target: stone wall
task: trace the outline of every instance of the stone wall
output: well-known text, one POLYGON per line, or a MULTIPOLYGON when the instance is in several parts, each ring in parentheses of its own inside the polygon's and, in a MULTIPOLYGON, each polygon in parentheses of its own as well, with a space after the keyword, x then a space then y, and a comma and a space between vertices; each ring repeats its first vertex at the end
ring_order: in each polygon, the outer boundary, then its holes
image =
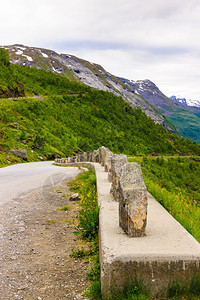
POLYGON ((60 159, 56 159, 55 162, 61 164, 71 164, 79 162, 81 163, 88 162, 99 163, 104 167, 106 172, 108 172, 108 180, 112 183, 111 188, 111 192, 115 201, 119 202, 119 226, 126 232, 129 237, 137 237, 144 236, 145 232, 147 216, 147 190, 143 178, 141 169, 139 165, 135 163, 128 163, 128 159, 126 155, 119 154, 114 154, 108 149, 103 146, 98 149, 93 151, 89 151, 86 153, 81 153, 76 156, 65 158, 60 159))
POLYGON ((128 163, 126 157, 124 157, 124 162, 120 168, 117 187, 118 199, 114 198, 110 193, 110 189, 113 179, 113 168, 111 165, 114 161, 119 156, 111 153, 107 148, 103 147, 95 151, 93 155, 86 153, 79 154, 76 158, 71 158, 57 159, 55 164, 94 168, 96 174, 97 184, 98 202, 100 206, 99 219, 99 240, 101 272, 101 291, 104 298, 110 297, 110 289, 116 289, 123 290, 127 285, 131 285, 136 280, 141 280, 146 288, 150 290, 150 296, 154 298, 163 298, 169 285, 175 282, 183 284, 187 284, 190 280, 194 280, 200 272, 200 245, 164 208, 148 193, 148 223, 146 227, 147 204, 146 199, 146 188, 144 183, 140 166, 134 163, 128 163), (94 160, 93 162, 87 162, 87 159, 94 160), (107 168, 108 174, 102 170, 107 168), (95 162, 98 159, 101 165, 95 162), (128 234, 123 234, 122 229, 128 234), (110 182, 107 180, 110 175, 110 182))

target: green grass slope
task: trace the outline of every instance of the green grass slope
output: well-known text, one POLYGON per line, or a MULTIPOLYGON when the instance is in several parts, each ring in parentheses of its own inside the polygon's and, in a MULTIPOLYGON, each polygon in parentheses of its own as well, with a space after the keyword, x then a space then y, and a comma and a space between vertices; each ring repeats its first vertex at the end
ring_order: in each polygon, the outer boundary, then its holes
POLYGON ((200 145, 200 110, 186 106, 164 95, 154 83, 149 80, 142 80, 134 82, 123 78, 119 78, 122 82, 127 84, 143 98, 155 108, 170 120, 180 131, 182 136, 183 136, 197 142, 200 145))
POLYGON ((15 71, 15 68, 11 65, 9 60, 9 56, 6 50, 2 48, 0 48, 0 97, 14 97, 23 96, 24 94, 24 89, 23 85, 18 79, 18 77, 15 71))
POLYGON ((133 109, 121 99, 107 92, 91 90, 83 94, 45 97, 44 100, 33 99, 3 100, 0 101, 0 151, 6 151, 10 148, 24 148, 29 150, 29 155, 42 156, 49 159, 60 155, 63 156, 72 155, 80 151, 86 151, 90 149, 95 149, 102 145, 109 147, 114 152, 126 153, 130 155, 155 154, 176 154, 187 155, 191 154, 200 155, 200 146, 188 139, 181 138, 176 136, 172 133, 168 132, 161 126, 156 124, 139 109, 133 109))
POLYGON ((199 145, 200 143, 200 111, 193 109, 193 110, 189 108, 182 106, 178 105, 176 106, 164 105, 162 110, 161 108, 160 110, 163 114, 167 115, 169 119, 173 122, 173 124, 179 128, 183 136, 197 142, 199 145))
MULTIPOLYGON (((36 160, 39 156, 48 159, 60 156, 72 155, 80 151, 86 151, 91 149, 95 149, 102 145, 108 147, 114 152, 124 153, 131 155, 155 154, 200 155, 200 146, 188 139, 181 138, 166 130, 161 126, 156 124, 139 109, 134 109, 120 97, 117 97, 111 93, 96 90, 79 83, 70 81, 66 77, 34 68, 14 65, 7 65, 11 75, 12 82, 19 82, 24 88, 25 94, 40 95, 40 94, 47 95, 40 99, 29 98, 19 99, 4 99, 0 100, 0 163, 4 165, 10 162, 20 161, 7 151, 11 148, 22 148, 27 149, 29 161, 36 160)), ((0 77, 0 83, 4 81, 0 77)))

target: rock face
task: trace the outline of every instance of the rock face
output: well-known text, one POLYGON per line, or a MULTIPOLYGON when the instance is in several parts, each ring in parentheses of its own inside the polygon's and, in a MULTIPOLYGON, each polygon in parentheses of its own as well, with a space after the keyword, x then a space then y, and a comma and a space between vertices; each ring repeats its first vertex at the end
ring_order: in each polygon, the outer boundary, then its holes
POLYGON ((113 194, 114 199, 117 201, 119 201, 119 178, 121 174, 122 166, 128 162, 127 156, 125 155, 119 154, 121 155, 114 154, 113 155, 111 158, 111 174, 112 182, 111 191, 113 194))
POLYGON ((22 160, 27 160, 28 159, 27 155, 27 151, 24 149, 9 149, 8 151, 14 155, 18 157, 24 159, 22 160))
POLYGON ((119 182, 119 193, 118 191, 119 197, 119 224, 122 229, 127 233, 129 237, 140 237, 145 235, 145 231, 147 220, 147 190, 143 178, 141 168, 138 164, 134 163, 128 163, 121 167, 121 174, 119 182))

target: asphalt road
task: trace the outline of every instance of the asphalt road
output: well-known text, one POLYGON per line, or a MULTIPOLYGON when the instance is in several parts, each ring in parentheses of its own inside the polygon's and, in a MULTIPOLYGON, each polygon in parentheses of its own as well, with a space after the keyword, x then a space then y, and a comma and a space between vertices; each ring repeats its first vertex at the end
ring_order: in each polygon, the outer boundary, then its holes
POLYGON ((17 198, 22 194, 27 193, 33 190, 48 186, 53 185, 64 180, 68 180, 76 176, 80 172, 78 168, 70 167, 65 167, 54 166, 52 161, 48 161, 46 162, 39 162, 19 164, 3 168, 0 168, 0 206, 17 198))
POLYGON ((80 208, 76 202, 68 200, 72 192, 71 192, 66 182, 73 179, 80 171, 77 167, 61 167, 52 165, 52 162, 41 162, 37 163, 27 163, 15 165, 0 169, 0 299, 4 300, 19 299, 30 300, 43 299, 83 300, 87 299, 82 294, 87 285, 86 272, 89 265, 81 260, 75 260, 70 257, 73 250, 84 246, 80 243, 80 239, 73 234, 77 224, 78 212, 80 208), (70 207, 67 211, 59 209, 64 206, 70 207))

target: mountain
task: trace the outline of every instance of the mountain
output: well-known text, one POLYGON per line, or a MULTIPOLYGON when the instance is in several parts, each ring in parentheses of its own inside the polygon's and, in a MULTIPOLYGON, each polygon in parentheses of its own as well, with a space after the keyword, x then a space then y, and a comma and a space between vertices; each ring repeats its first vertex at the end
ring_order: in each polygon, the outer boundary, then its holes
POLYGON ((159 89, 152 81, 148 80, 141 80, 135 81, 122 78, 117 78, 125 84, 131 87, 134 92, 138 94, 151 104, 165 116, 170 119, 177 128, 179 128, 183 136, 199 143, 200 143, 200 110, 196 109, 197 108, 187 106, 173 98, 169 98, 162 93, 159 89))
POLYGON ((68 54, 59 54, 54 51, 47 49, 23 46, 25 45, 17 45, 5 46, 9 53, 10 61, 15 64, 34 67, 59 74, 66 77, 71 80, 82 83, 88 86, 101 90, 111 92, 116 96, 120 96, 134 108, 139 106, 145 114, 151 117, 155 122, 160 124, 167 129, 192 140, 200 143, 200 110, 188 107, 179 102, 169 98, 163 94, 155 84, 149 80, 141 80, 135 81, 117 77, 114 76, 108 72, 101 66, 68 54))
POLYGON ((145 114, 151 117, 155 122, 160 124, 168 130, 178 133, 177 128, 158 111, 147 101, 135 93, 131 86, 125 84, 119 79, 108 72, 101 66, 76 57, 68 54, 59 54, 54 51, 46 49, 26 46, 15 44, 17 45, 4 46, 4 48, 8 50, 11 62, 15 64, 35 67, 39 69, 44 69, 47 71, 51 71, 66 76, 68 79, 81 82, 91 87, 101 90, 111 92, 116 96, 120 96, 134 108, 139 106, 145 114))
POLYGON ((33 68, 10 63, 8 55, 5 49, 0 49, 0 89, 4 89, 8 91, 19 83, 23 88, 25 95, 30 95, 29 97, 15 98, 0 98, 0 166, 16 162, 21 162, 21 158, 15 157, 16 149, 22 149, 27 151, 28 156, 27 161, 34 161, 40 159, 51 159, 62 156, 71 156, 80 152, 98 148, 99 146, 104 145, 109 148, 112 152, 119 153, 124 153, 131 156, 140 155, 200 155, 200 146, 188 139, 181 138, 170 131, 165 130, 162 125, 157 124, 139 108, 134 108, 128 103, 113 93, 92 88, 78 81, 74 81, 53 72, 48 72, 43 69, 33 68))
POLYGON ((198 109, 200 109, 200 101, 198 100, 193 100, 189 99, 189 100, 185 98, 180 98, 175 96, 171 96, 170 98, 178 102, 183 104, 184 105, 198 109))

